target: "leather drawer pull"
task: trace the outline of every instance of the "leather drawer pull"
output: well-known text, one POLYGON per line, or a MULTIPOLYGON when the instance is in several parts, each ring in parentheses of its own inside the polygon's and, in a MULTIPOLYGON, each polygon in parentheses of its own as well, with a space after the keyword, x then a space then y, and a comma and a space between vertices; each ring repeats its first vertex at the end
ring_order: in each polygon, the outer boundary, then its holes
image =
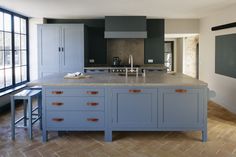
POLYGON ((59 122, 65 121, 64 120, 64 118, 52 118, 52 121, 59 122))
POLYGON ((176 89, 175 92, 178 93, 186 93, 188 91, 184 89, 176 89))
POLYGON ((136 89, 132 89, 134 90, 129 90, 129 93, 141 93, 143 91, 136 89))
POLYGON ((90 95, 96 95, 100 92, 96 91, 87 91, 86 93, 90 95))
POLYGON ((87 121, 92 122, 98 122, 100 120, 97 118, 87 118, 87 121))
POLYGON ((65 104, 61 102, 60 102, 52 102, 52 105, 55 106, 61 106, 65 104))
POLYGON ((96 102, 87 102, 87 106, 97 106, 99 104, 96 102))
POLYGON ((50 93, 57 95, 63 94, 63 91, 53 91, 50 93))

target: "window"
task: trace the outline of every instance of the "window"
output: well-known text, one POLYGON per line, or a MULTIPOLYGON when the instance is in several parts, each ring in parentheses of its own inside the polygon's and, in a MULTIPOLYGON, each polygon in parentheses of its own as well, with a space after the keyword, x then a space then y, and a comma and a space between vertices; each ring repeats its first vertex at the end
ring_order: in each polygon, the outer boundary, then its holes
POLYGON ((19 85, 26 83, 28 80, 28 68, 29 70, 28 63, 28 18, 6 10, 0 8, 0 92, 19 85))

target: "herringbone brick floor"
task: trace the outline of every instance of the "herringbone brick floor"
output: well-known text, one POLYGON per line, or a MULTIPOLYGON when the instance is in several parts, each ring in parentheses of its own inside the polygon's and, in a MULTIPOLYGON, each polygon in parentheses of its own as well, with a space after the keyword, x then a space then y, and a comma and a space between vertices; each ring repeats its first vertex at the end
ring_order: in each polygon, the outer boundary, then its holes
MULTIPOLYGON (((7 113, 0 115, 0 156, 3 157, 79 157, 236 157, 236 116, 223 108, 209 101, 208 114, 208 134, 209 138, 207 143, 201 143, 201 135, 200 131, 196 132, 114 132, 114 141, 110 143, 103 142, 103 132, 62 132, 58 138, 57 133, 51 132, 49 135, 50 140, 46 143, 41 143, 41 133, 38 129, 38 125, 34 127, 34 140, 30 140, 28 139, 26 130, 22 129, 16 129, 16 141, 10 141, 10 113, 7 113)), ((20 113, 21 109, 19 106, 18 110, 20 113)))

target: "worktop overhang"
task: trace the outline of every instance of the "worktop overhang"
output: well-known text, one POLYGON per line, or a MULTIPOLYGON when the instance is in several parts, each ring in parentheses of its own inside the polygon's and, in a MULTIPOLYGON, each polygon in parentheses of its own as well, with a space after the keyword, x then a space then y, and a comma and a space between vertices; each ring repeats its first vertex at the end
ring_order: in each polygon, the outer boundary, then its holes
POLYGON ((163 87, 174 86, 195 87, 207 87, 207 83, 204 82, 190 77, 186 75, 177 73, 175 74, 161 73, 163 74, 157 73, 148 73, 145 78, 141 76, 137 77, 133 76, 127 77, 123 76, 119 76, 116 74, 109 73, 105 74, 91 74, 91 78, 79 79, 64 79, 65 73, 58 73, 60 74, 56 74, 37 80, 28 83, 28 86, 33 86, 37 85, 44 86, 134 86, 155 87, 163 87))

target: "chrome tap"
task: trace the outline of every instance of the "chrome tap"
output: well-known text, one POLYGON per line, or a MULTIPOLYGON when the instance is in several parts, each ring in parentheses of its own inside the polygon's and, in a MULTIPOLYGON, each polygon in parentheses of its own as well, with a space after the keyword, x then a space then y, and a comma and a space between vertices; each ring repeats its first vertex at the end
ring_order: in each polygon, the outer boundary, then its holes
POLYGON ((130 72, 134 72, 133 67, 133 56, 131 55, 129 55, 129 64, 131 65, 131 69, 130 72))

